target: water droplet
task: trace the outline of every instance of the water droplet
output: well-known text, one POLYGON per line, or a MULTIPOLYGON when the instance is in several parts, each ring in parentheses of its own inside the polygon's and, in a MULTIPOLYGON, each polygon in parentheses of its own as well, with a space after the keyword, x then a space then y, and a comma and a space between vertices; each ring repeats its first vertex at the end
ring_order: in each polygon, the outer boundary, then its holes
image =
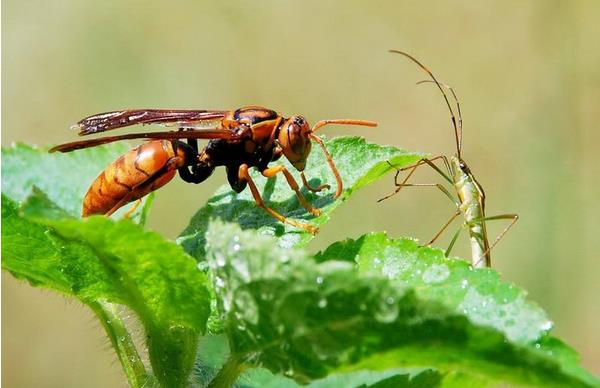
POLYGON ((323 298, 318 301, 318 307, 323 308, 325 308, 327 305, 327 299, 323 298))
POLYGON ((236 243, 236 244, 233 245, 232 249, 235 251, 239 251, 241 249, 241 245, 236 243))
POLYGON ((240 319, 248 322, 253 325, 258 324, 259 320, 259 314, 258 307, 252 295, 248 292, 244 291, 239 291, 241 292, 237 292, 235 296, 236 314, 240 319))
POLYGON ((207 270, 208 270, 209 266, 208 262, 204 261, 202 261, 198 263, 197 266, 198 269, 203 272, 207 270))
POLYGON ((540 343, 536 343, 535 346, 536 349, 541 349, 541 344, 540 343))
POLYGON ((317 284, 323 284, 324 280, 325 279, 321 276, 318 276, 316 279, 317 284))
POLYGON ((433 265, 427 269, 424 273, 422 277, 425 283, 430 284, 440 283, 446 280, 450 273, 449 268, 444 263, 440 265, 433 265))
POLYGON ((398 306, 395 302, 395 298, 392 296, 386 296, 379 304, 377 311, 375 313, 375 318, 379 321, 384 323, 388 323, 393 322, 397 318, 399 310, 398 311, 398 306))
POLYGON ((469 285, 469 283, 467 279, 463 279, 460 286, 462 289, 466 289, 469 285))
POLYGON ((215 255, 215 260, 218 267, 224 267, 226 263, 226 259, 224 255, 219 252, 216 252, 215 255))

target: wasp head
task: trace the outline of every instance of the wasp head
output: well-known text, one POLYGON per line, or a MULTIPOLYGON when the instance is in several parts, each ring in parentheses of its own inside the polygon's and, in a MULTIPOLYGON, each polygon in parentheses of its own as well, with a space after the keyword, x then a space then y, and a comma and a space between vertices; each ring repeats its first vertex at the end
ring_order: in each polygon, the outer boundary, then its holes
POLYGON ((279 132, 278 139, 277 139, 284 155, 293 166, 299 171, 303 171, 305 168, 306 162, 311 150, 311 141, 309 137, 311 130, 306 120, 301 116, 293 116, 285 120, 279 132))

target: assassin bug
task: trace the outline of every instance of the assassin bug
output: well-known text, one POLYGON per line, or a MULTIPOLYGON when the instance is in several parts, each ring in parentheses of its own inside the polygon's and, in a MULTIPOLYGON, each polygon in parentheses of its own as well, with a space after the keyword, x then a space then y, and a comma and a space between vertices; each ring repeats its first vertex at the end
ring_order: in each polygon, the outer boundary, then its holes
POLYGON ((337 181, 337 188, 334 199, 342 193, 343 185, 340 175, 322 140, 314 133, 327 124, 357 125, 374 127, 378 123, 361 120, 321 120, 311 128, 302 116, 285 117, 273 110, 256 106, 250 106, 235 110, 172 110, 150 109, 116 111, 98 114, 85 118, 73 126, 83 136, 138 124, 157 124, 178 126, 178 131, 135 133, 71 142, 53 147, 49 152, 66 152, 121 140, 136 139, 151 139, 130 150, 108 166, 93 182, 83 200, 82 217, 97 214, 110 215, 129 202, 138 201, 125 215, 130 214, 141 201, 142 197, 168 183, 177 172, 184 181, 198 184, 207 179, 217 166, 225 166, 229 184, 235 192, 240 192, 249 186, 256 204, 277 220, 305 230, 313 234, 319 231, 315 226, 288 219, 265 204, 249 172, 250 167, 255 167, 267 178, 282 173, 303 207, 315 216, 320 214, 320 210, 313 207, 304 197, 297 182, 284 165, 269 167, 270 162, 277 160, 283 155, 300 172, 304 186, 310 191, 317 192, 330 187, 326 184, 315 188, 310 186, 303 172, 313 140, 320 146, 337 181), (199 151, 198 139, 209 139, 208 145, 199 151))
POLYGON ((426 72, 432 78, 418 83, 434 83, 441 92, 451 115, 451 119, 454 130, 457 153, 449 158, 442 155, 431 158, 425 158, 414 165, 397 170, 395 177, 395 191, 378 201, 382 201, 396 194, 404 187, 412 187, 423 186, 436 187, 450 199, 456 205, 457 210, 443 227, 430 241, 428 245, 432 244, 449 226, 458 216, 463 215, 465 222, 454 235, 446 252, 447 257, 463 228, 469 229, 472 258, 472 265, 476 267, 491 266, 491 256, 490 252, 499 241, 518 220, 518 214, 505 214, 493 216, 485 216, 485 193, 462 157, 462 146, 463 124, 459 101, 454 91, 450 86, 440 83, 429 69, 414 57, 404 52, 396 50, 390 50, 390 52, 400 54, 410 59, 426 72), (427 165, 431 167, 453 186, 456 192, 455 197, 444 186, 438 183, 424 184, 413 184, 407 183, 418 167, 427 165), (511 220, 510 224, 502 231, 491 245, 489 244, 486 221, 499 220, 503 219, 511 220), (448 89, 451 93, 456 104, 456 115, 450 104, 448 97, 444 89, 448 89), (439 160, 443 161, 446 173, 433 162, 439 160), (402 182, 398 181, 399 173, 409 170, 402 182))

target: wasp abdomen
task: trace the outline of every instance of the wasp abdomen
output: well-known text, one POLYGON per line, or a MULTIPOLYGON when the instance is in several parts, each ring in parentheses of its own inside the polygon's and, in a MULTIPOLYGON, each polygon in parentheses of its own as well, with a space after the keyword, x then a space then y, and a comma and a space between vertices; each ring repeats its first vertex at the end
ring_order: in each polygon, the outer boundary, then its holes
POLYGON ((176 168, 185 164, 184 156, 175 152, 172 142, 168 140, 152 140, 132 149, 113 162, 97 177, 88 190, 83 201, 82 217, 94 214, 106 214, 121 202, 119 207, 138 199, 168 183, 175 176, 176 168), (160 172, 168 165, 168 169, 163 172, 160 172))

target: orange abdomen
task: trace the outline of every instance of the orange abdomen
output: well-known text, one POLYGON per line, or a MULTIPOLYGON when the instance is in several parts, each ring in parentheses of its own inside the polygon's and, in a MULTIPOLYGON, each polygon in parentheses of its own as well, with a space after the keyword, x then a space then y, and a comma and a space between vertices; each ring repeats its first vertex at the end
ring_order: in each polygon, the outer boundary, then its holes
POLYGON ((138 199, 168 183, 174 176, 177 168, 184 164, 183 156, 177 155, 170 140, 153 140, 136 147, 127 152, 112 163, 97 177, 88 190, 83 201, 82 217, 94 214, 109 214, 128 203, 138 199), (159 171, 169 164, 167 170, 159 171))

